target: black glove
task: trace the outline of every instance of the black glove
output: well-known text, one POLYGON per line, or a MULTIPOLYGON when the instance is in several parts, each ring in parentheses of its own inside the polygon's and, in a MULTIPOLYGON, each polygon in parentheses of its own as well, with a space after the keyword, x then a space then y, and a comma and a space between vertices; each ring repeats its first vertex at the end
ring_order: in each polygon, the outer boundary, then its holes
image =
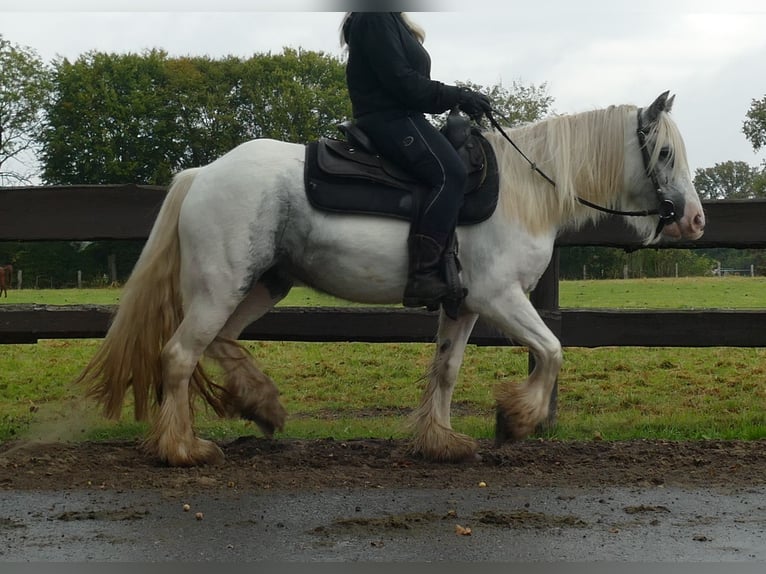
POLYGON ((482 93, 463 87, 459 89, 458 100, 458 105, 462 111, 475 120, 480 119, 484 115, 492 111, 491 102, 488 96, 482 93))

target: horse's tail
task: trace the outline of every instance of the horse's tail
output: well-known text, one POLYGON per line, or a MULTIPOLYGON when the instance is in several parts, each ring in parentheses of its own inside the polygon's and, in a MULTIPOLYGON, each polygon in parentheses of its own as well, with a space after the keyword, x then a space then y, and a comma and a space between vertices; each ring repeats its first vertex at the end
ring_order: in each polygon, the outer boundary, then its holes
POLYGON ((132 385, 135 401, 134 410, 137 421, 147 419, 150 394, 153 390, 158 402, 161 396, 162 373, 161 356, 162 348, 175 331, 183 317, 181 296, 179 289, 180 263, 180 248, 178 234, 178 223, 181 206, 199 168, 181 171, 173 180, 148 239, 132 272, 122 291, 120 303, 102 345, 76 381, 88 387, 88 394, 102 404, 107 417, 119 419, 126 392, 132 385))

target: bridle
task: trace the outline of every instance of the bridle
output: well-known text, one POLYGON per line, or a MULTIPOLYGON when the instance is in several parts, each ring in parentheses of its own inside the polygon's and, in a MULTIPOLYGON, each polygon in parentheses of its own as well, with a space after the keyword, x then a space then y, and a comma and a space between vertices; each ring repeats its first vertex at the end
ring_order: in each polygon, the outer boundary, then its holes
MULTIPOLYGON (((658 215, 659 219, 654 238, 660 235, 664 226, 677 221, 678 216, 674 202, 665 196, 655 170, 650 168, 650 155, 647 146, 647 134, 642 124, 642 108, 637 109, 637 135, 642 156, 645 172, 655 190, 659 206, 653 209, 632 211, 617 210, 596 204, 577 196, 575 197, 579 203, 593 209, 610 214, 628 216, 647 216, 658 215)), ((485 113, 494 128, 498 130, 501 134, 529 164, 531 168, 547 181, 555 188, 556 184, 554 180, 541 170, 510 138, 493 116, 493 112, 502 117, 502 115, 494 111, 485 113)))

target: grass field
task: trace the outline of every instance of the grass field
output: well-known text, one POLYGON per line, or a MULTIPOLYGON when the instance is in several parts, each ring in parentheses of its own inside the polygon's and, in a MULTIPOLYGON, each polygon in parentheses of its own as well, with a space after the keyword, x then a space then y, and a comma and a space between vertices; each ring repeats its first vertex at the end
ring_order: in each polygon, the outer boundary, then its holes
MULTIPOLYGON (((707 278, 692 277, 650 279, 565 281, 560 282, 560 307, 645 309, 656 308, 766 308, 766 277, 745 277, 707 278)), ((114 288, 97 289, 37 289, 12 290, 9 298, 0 298, 0 304, 32 303, 54 305, 95 304, 106 305, 119 303, 120 289, 114 288)), ((354 304, 302 287, 295 287, 278 306, 348 306, 354 304)))
MULTIPOLYGON (((562 439, 621 439, 642 437, 676 439, 713 438, 766 438, 766 349, 612 348, 595 349, 567 348, 560 380, 558 424, 548 435, 562 439)), ((421 378, 432 356, 432 345, 402 344, 247 342, 262 368, 278 382, 290 418, 283 437, 406 437, 406 413, 417 404, 423 384, 421 378)), ((107 422, 81 398, 81 391, 70 384, 98 346, 98 340, 51 340, 32 345, 0 345, 0 441, 20 436, 62 440, 130 437, 143 434, 144 426, 130 421, 129 404, 122 422, 107 422)), ((561 307, 664 308, 761 308, 766 306, 766 278, 696 278, 672 279, 561 282, 561 307)), ((494 417, 492 391, 496 382, 523 380, 528 365, 525 349, 469 346, 455 394, 454 427, 477 437, 491 437, 494 417)), ((119 302, 119 289, 93 290, 12 290, 0 304, 29 303, 51 304, 111 304, 119 302)), ((201 409, 197 417, 201 434, 221 439, 258 433, 254 426, 238 421, 220 421, 201 409)), ((281 305, 343 305, 347 303, 297 287, 281 305)))

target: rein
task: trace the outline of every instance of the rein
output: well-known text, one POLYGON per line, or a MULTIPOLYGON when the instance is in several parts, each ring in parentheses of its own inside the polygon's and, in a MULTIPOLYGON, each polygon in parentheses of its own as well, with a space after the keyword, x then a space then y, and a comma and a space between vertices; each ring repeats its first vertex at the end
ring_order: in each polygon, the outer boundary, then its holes
MULTIPOLYGON (((655 233, 655 237, 660 234, 664 226, 677 220, 675 205, 673 201, 664 197, 655 172, 649 168, 650 160, 646 139, 646 133, 643 129, 641 118, 641 107, 637 112, 637 119, 638 123, 637 132, 645 170, 656 192, 659 204, 657 208, 646 210, 628 211, 613 209, 593 203, 578 196, 575 197, 579 203, 593 209, 610 214, 628 216, 644 216, 659 215, 659 221, 655 233)), ((495 119, 490 111, 485 114, 491 123, 512 146, 529 164, 531 168, 547 181, 555 188, 556 182, 544 172, 515 144, 495 119)), ((502 115, 495 111, 494 112, 507 121, 502 115)))

